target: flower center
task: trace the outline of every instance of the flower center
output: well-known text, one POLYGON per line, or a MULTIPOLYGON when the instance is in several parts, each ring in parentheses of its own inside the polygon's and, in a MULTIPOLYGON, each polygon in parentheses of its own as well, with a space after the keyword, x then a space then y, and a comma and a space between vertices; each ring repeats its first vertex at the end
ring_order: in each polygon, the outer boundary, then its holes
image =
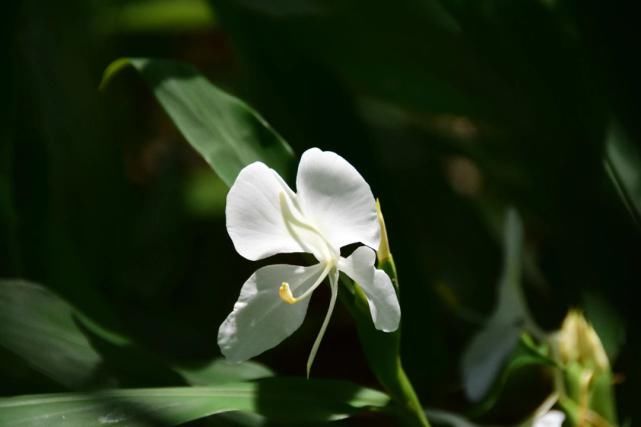
POLYGON ((279 295, 281 299, 285 302, 289 304, 294 304, 299 302, 309 297, 313 292, 323 281, 328 274, 335 265, 334 261, 326 261, 324 269, 311 287, 302 294, 296 298, 292 293, 289 285, 287 282, 283 282, 279 288, 279 295))
POLYGON ((337 251, 314 224, 302 214, 298 206, 294 205, 295 201, 290 199, 282 190, 279 194, 280 207, 285 226, 290 235, 294 238, 304 250, 312 254, 320 261, 336 263, 340 255, 337 251))

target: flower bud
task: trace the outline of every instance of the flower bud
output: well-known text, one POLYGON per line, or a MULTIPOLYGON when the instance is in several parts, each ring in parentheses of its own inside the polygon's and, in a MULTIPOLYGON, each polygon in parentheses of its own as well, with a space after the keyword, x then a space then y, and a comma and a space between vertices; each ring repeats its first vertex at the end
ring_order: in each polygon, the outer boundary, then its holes
POLYGON ((390 250, 389 243, 386 226, 383 215, 381 209, 380 202, 377 198, 376 203, 377 218, 379 223, 380 229, 380 244, 377 253, 378 259, 381 263, 386 261, 392 258, 390 250))
POLYGON ((571 310, 564 320, 560 331, 557 336, 560 361, 566 365, 575 363, 596 373, 601 372, 609 371, 609 361, 600 339, 594 329, 588 322, 580 311, 576 310, 571 310))

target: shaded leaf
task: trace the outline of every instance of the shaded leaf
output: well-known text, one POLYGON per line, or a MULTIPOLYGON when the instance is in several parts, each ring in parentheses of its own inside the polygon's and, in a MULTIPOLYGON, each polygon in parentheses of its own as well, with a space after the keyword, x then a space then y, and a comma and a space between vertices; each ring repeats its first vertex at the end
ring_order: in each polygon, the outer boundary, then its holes
POLYGON ((0 284, 0 345, 25 361, 32 368, 58 383, 73 389, 81 388, 108 379, 121 373, 129 380, 139 378, 146 383, 151 379, 180 380, 176 373, 180 374, 188 383, 195 385, 211 385, 257 379, 273 375, 272 371, 264 366, 254 362, 231 364, 219 358, 204 366, 174 368, 173 372, 164 362, 137 347, 127 338, 107 330, 89 320, 68 303, 44 287, 21 280, 2 280, 0 284))
POLYGON ((604 159, 606 170, 614 186, 630 214, 638 226, 641 226, 641 153, 638 149, 627 137, 623 130, 618 125, 611 125, 609 131, 606 143, 606 149, 604 159))
POLYGON ((494 311, 484 328, 476 334, 466 349, 462 359, 462 369, 465 392, 472 401, 480 401, 492 385, 510 353, 514 350, 522 330, 528 325, 533 324, 521 289, 523 230, 521 221, 516 211, 511 208, 507 214, 504 227, 504 263, 502 275, 499 282, 498 301, 494 311))
POLYGON ((224 182, 230 187, 242 168, 255 161, 262 161, 286 177, 294 154, 290 147, 269 125, 261 116, 245 103, 221 90, 206 80, 195 68, 190 65, 168 60, 136 58, 122 58, 109 65, 105 71, 101 85, 104 88, 112 78, 127 66, 133 67, 143 78, 157 99, 193 148, 203 157, 224 182))
POLYGON ((485 396, 503 367, 508 357, 513 350, 518 341, 520 330, 519 326, 496 323, 489 324, 475 336, 465 351, 463 359, 463 373, 465 390, 468 397, 473 401, 479 401, 485 396))
POLYGON ((74 393, 22 396, 0 399, 0 424, 13 426, 88 427, 109 424, 132 426, 143 426, 151 423, 170 426, 211 415, 231 411, 245 411, 260 414, 276 421, 306 421, 310 422, 342 419, 368 408, 381 408, 387 405, 389 398, 381 392, 363 388, 347 382, 315 380, 272 378, 249 383, 236 383, 213 387, 192 387, 118 390, 95 393, 74 393))
POLYGON ((273 376, 275 374, 270 369, 258 363, 250 361, 239 363, 232 363, 222 359, 217 359, 204 366, 196 368, 192 367, 184 367, 176 368, 176 371, 182 375, 189 384, 196 385, 212 385, 221 384, 227 382, 234 382, 251 380, 273 376))
POLYGON ((476 417, 482 415, 494 406, 507 382, 510 377, 522 368, 531 367, 539 367, 543 366, 559 368, 558 364, 548 356, 546 345, 537 346, 528 335, 522 334, 515 348, 507 358, 507 362, 504 362, 501 370, 497 374, 492 384, 492 386, 484 396, 483 401, 475 408, 471 411, 471 415, 476 417))
POLYGON ((437 409, 426 409, 426 414, 431 422, 436 425, 443 425, 453 427, 479 427, 478 425, 473 423, 469 421, 461 415, 450 412, 437 409))
POLYGON ((27 362, 31 367, 57 382, 70 388, 81 387, 90 381, 101 362, 101 357, 92 347, 87 337, 80 332, 75 320, 75 310, 67 303, 46 289, 34 284, 20 280, 1 280, 0 285, 0 345, 27 362))

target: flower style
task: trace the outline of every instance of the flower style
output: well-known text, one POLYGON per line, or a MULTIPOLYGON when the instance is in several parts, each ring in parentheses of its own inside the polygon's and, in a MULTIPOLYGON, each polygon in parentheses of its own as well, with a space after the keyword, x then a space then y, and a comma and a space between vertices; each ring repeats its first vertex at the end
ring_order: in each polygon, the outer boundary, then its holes
POLYGON ((311 350, 307 364, 308 374, 332 313, 337 298, 339 270, 357 282, 366 295, 374 325, 379 330, 390 332, 397 329, 400 321, 400 308, 395 290, 388 275, 374 266, 376 256, 373 248, 379 248, 380 231, 374 197, 368 184, 353 166, 337 154, 313 148, 302 154, 296 180, 297 193, 291 190, 278 174, 261 162, 252 163, 242 170, 228 193, 226 209, 227 230, 238 253, 249 260, 260 260, 279 253, 307 252, 313 255, 319 263, 309 266, 278 264, 259 268, 244 284, 233 310, 219 328, 218 343, 223 354, 229 361, 242 362, 277 345, 299 328, 303 321, 312 293, 328 277, 331 291, 330 303, 320 330, 311 350), (346 259, 340 255, 340 248, 353 243, 363 243, 346 259))

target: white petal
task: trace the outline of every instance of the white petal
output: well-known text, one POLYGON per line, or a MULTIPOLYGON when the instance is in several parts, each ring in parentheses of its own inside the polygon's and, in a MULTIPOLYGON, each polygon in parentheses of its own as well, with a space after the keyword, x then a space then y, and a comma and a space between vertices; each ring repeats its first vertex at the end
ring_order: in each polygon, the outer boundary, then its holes
POLYGON ((242 169, 227 195, 226 214, 227 230, 238 253, 249 260, 259 260, 278 253, 305 252, 304 248, 287 231, 281 210, 280 197, 281 192, 290 200, 296 196, 275 171, 260 162, 255 162, 242 169))
POLYGON ((277 345, 299 328, 305 316, 310 299, 307 298, 295 304, 287 304, 279 297, 279 288, 282 282, 288 282, 292 292, 297 295, 301 294, 311 287, 325 268, 321 263, 310 267, 287 265, 273 265, 258 269, 244 284, 233 310, 219 328, 218 337, 218 344, 224 356, 230 361, 239 362, 249 359, 277 345))
POLYGON ((394 331, 398 328, 400 321, 400 308, 398 299, 393 285, 390 278, 385 272, 374 267, 375 256, 375 252, 371 249, 365 246, 361 246, 354 251, 348 258, 342 258, 339 262, 339 269, 344 272, 358 284, 366 294, 371 315, 376 329, 386 332, 394 331))
POLYGON ((380 239, 380 228, 378 223, 374 198, 370 187, 356 169, 343 158, 332 152, 324 152, 316 148, 312 148, 303 153, 299 166, 296 184, 299 203, 304 214, 313 221, 327 239, 337 248, 353 243, 360 242, 378 250, 380 239))
POLYGON ((536 419, 533 424, 533 427, 561 427, 565 419, 565 415, 563 412, 556 410, 552 410, 544 415, 536 419))

